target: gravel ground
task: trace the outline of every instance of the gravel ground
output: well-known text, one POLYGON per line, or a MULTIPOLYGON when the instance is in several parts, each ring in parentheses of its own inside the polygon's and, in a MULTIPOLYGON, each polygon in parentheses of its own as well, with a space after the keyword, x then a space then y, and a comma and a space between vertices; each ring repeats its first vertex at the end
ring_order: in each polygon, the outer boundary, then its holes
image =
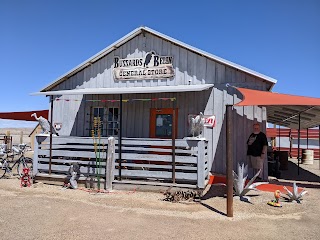
POLYGON ((318 239, 320 220, 320 184, 316 183, 310 188, 302 204, 283 202, 283 208, 268 207, 267 202, 273 199, 273 193, 263 192, 252 192, 250 203, 243 202, 234 198, 234 218, 226 218, 226 199, 222 196, 226 189, 222 186, 212 186, 200 202, 191 202, 173 203, 161 201, 164 194, 160 193, 129 191, 116 191, 106 194, 89 193, 83 190, 62 189, 60 186, 56 186, 38 183, 29 188, 20 188, 19 180, 14 177, 10 179, 0 179, 0 239, 138 239, 266 239, 318 239))

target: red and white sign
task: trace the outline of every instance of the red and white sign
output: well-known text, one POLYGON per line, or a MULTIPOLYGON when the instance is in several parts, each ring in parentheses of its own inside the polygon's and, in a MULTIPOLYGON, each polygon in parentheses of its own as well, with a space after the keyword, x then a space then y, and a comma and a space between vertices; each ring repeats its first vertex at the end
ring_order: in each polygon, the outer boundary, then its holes
POLYGON ((212 116, 208 115, 204 115, 205 120, 204 125, 206 127, 215 127, 216 123, 216 119, 215 115, 210 115, 212 116))
MULTIPOLYGON (((215 115, 203 115, 204 119, 204 126, 207 127, 215 127, 216 123, 216 119, 215 115)), ((190 119, 198 115, 194 114, 189 114, 188 117, 190 123, 190 119)))

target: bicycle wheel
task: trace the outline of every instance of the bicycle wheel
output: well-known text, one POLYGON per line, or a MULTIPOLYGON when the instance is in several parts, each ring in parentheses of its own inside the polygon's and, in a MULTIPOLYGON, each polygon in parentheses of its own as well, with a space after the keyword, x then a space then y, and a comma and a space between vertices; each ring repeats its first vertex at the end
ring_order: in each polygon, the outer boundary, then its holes
POLYGON ((33 168, 33 159, 32 159, 28 157, 23 157, 19 162, 17 168, 17 172, 20 177, 23 175, 23 168, 29 168, 30 170, 29 175, 32 176, 33 168))
POLYGON ((7 163, 8 165, 7 161, 6 161, 3 159, 1 159, 0 162, 0 179, 6 174, 7 168, 7 163))

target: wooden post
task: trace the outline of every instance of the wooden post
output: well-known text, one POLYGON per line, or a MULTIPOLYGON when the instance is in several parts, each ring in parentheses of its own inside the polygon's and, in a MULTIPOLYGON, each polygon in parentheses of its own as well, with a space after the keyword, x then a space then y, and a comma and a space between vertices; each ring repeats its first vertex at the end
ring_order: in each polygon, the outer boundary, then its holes
POLYGON ((198 140, 198 149, 197 166, 197 184, 198 188, 203 189, 205 186, 205 149, 205 142, 204 140, 200 140, 199 142, 198 140))
POLYGON ((6 131, 5 141, 6 147, 6 148, 9 152, 11 149, 11 140, 10 142, 11 138, 10 135, 10 131, 6 131))
POLYGON ((299 113, 298 117, 299 121, 298 130, 298 176, 300 173, 300 164, 299 166, 300 162, 300 136, 301 124, 300 126, 301 122, 301 114, 299 113))
POLYGON ((37 176, 36 175, 38 172, 38 155, 39 145, 38 140, 40 140, 40 138, 38 138, 35 134, 34 141, 34 149, 33 164, 33 176, 37 176))
POLYGON ((52 156, 52 140, 53 124, 53 96, 50 96, 50 141, 49 158, 49 174, 51 174, 52 156))
POLYGON ((175 99, 173 102, 173 108, 172 125, 172 157, 172 180, 173 184, 175 184, 176 176, 175 177, 176 173, 175 170, 176 165, 175 160, 175 143, 176 135, 175 137, 176 127, 175 125, 176 121, 176 109, 175 99))
POLYGON ((114 179, 115 158, 115 138, 113 137, 109 137, 108 140, 107 158, 106 163, 105 175, 106 183, 105 188, 107 191, 111 191, 112 189, 112 183, 114 179))
POLYGON ((123 111, 123 107, 122 103, 123 99, 122 98, 122 94, 120 94, 120 105, 119 103, 120 110, 119 108, 120 116, 119 124, 118 137, 118 141, 119 157, 119 179, 121 182, 122 178, 121 174, 122 162, 122 125, 123 117, 122 119, 123 111))
POLYGON ((23 131, 20 131, 20 144, 24 143, 23 142, 23 131))
POLYGON ((233 167, 233 154, 232 133, 232 116, 231 118, 232 112, 232 105, 226 105, 226 124, 227 122, 226 129, 226 134, 227 160, 227 180, 227 217, 233 217, 233 173, 232 175, 233 167))

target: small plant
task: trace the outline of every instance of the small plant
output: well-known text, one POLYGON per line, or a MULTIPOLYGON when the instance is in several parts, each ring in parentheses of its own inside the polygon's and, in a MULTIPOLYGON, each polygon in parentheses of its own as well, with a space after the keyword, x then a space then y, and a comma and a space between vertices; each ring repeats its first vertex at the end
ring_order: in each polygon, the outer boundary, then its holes
POLYGON ((258 189, 256 189, 256 187, 263 184, 267 184, 267 182, 259 182, 253 183, 259 174, 261 170, 259 170, 255 176, 246 184, 247 176, 248 178, 247 171, 247 166, 243 164, 238 164, 238 173, 235 173, 233 170, 233 175, 234 181, 233 179, 234 193, 235 195, 240 197, 240 200, 248 200, 248 197, 244 196, 251 190, 258 191, 258 189))
POLYGON ((308 192, 304 190, 302 190, 299 194, 298 189, 298 188, 295 181, 293 184, 293 192, 292 192, 285 187, 286 186, 282 187, 287 191, 287 194, 286 194, 288 197, 288 201, 293 202, 291 201, 296 201, 297 203, 301 203, 302 197, 308 192))

